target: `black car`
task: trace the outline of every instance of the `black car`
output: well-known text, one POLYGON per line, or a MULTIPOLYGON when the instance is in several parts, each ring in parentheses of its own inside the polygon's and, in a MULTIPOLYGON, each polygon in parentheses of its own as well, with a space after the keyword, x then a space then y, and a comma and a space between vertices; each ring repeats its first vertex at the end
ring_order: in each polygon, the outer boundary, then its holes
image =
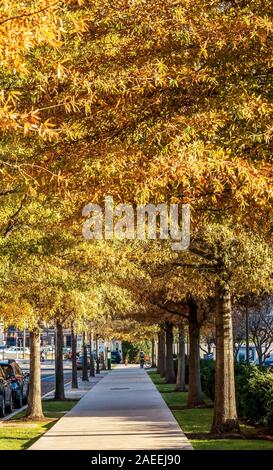
POLYGON ((119 352, 120 351, 112 351, 111 354, 111 363, 116 364, 120 364, 121 362, 121 356, 119 352))
POLYGON ((5 416, 6 412, 11 413, 13 412, 13 403, 12 390, 12 386, 11 381, 6 379, 5 374, 3 370, 0 365, 0 416, 1 418, 5 416))
POLYGON ((0 368, 3 370, 6 380, 11 382, 12 390, 12 395, 14 404, 16 408, 20 408, 27 403, 29 390, 29 373, 24 373, 18 364, 15 360, 7 360, 5 361, 0 361, 0 368))

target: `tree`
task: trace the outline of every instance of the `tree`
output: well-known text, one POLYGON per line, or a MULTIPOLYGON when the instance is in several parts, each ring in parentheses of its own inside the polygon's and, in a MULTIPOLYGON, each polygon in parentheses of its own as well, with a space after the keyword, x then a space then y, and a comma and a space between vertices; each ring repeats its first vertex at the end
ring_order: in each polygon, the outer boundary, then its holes
POLYGON ((240 348, 245 341, 246 337, 246 321, 244 312, 243 312, 235 307, 232 317, 233 332, 234 352, 234 360, 236 361, 238 357, 238 355, 240 348))
POLYGON ((75 332, 74 326, 72 323, 71 330, 71 335, 72 355, 72 388, 78 388, 78 384, 77 365, 77 335, 75 332))
POLYGON ((28 404, 26 414, 27 417, 32 420, 39 420, 43 418, 43 414, 41 398, 41 387, 40 364, 40 328, 39 321, 37 321, 37 311, 34 310, 32 305, 27 301, 18 297, 17 285, 14 290, 8 292, 1 296, 0 311, 1 317, 5 320, 7 324, 13 324, 21 328, 24 327, 28 327, 30 331, 30 370, 29 393, 28 404))
POLYGON ((200 370, 200 328, 201 326, 198 320, 198 309, 196 301, 192 297, 189 300, 189 339, 190 343, 189 362, 189 383, 188 406, 191 407, 199 406, 203 404, 203 399, 201 383, 200 370))
POLYGON ((39 420, 43 418, 43 414, 41 398, 41 385, 40 362, 40 330, 37 326, 30 331, 30 374, 28 406, 27 407, 26 415, 28 419, 35 420, 39 420))
POLYGON ((162 376, 166 375, 165 374, 165 333, 162 326, 160 326, 158 333, 158 355, 157 368, 157 372, 162 376))
POLYGON ((85 381, 89 381, 88 376, 88 362, 87 349, 86 334, 84 330, 83 335, 83 361, 82 376, 82 380, 85 381))
POLYGON ((263 364, 267 356, 272 352, 273 346, 273 309, 272 298, 269 296, 265 296, 259 299, 255 306, 250 309, 250 319, 249 323, 250 333, 252 339, 255 345, 257 351, 259 364, 263 364))
POLYGON ((185 376, 185 368, 186 364, 185 359, 185 331, 184 322, 183 324, 182 320, 178 326, 178 363, 177 372, 176 387, 176 391, 186 391, 185 376))
POLYGON ((166 320, 164 324, 164 325, 166 340, 165 371, 165 377, 166 383, 175 383, 176 381, 173 358, 173 324, 168 320, 166 320))
POLYGON ((242 230, 242 227, 231 226, 227 223, 219 225, 213 225, 205 227, 197 245, 193 250, 207 262, 206 273, 211 272, 211 278, 214 284, 216 306, 215 310, 216 324, 216 364, 214 418, 212 428, 212 432, 218 433, 238 431, 238 424, 235 399, 233 347, 232 324, 232 309, 231 302, 232 292, 237 295, 244 294, 250 291, 257 293, 266 289, 271 290, 272 254, 271 249, 262 238, 242 230))
MULTIPOLYGON (((174 323, 187 313, 189 298, 195 303, 190 320, 191 361, 190 398, 195 384, 200 399, 198 376, 198 346, 202 317, 200 306, 204 300, 215 298, 217 358, 215 412, 213 430, 218 433, 238 430, 235 406, 232 347, 232 298, 250 291, 256 295, 271 289, 271 247, 272 197, 271 145, 272 141, 271 67, 272 45, 270 41, 272 5, 264 0, 222 2, 218 0, 175 3, 171 0, 152 0, 146 4, 121 0, 118 6, 108 0, 33 1, 22 5, 8 0, 0 6, 0 52, 2 93, 0 99, 1 152, 0 215, 1 241, 1 285, 16 291, 12 284, 19 279, 16 292, 19 304, 27 301, 41 322, 48 316, 61 324, 66 320, 64 298, 69 289, 94 292, 104 316, 119 315, 123 305, 126 313, 138 312, 133 278, 143 270, 132 254, 133 243, 123 244, 119 253, 111 243, 102 250, 80 245, 80 206, 91 200, 104 201, 105 191, 127 202, 190 202, 193 215, 190 253, 170 255, 165 243, 159 243, 161 255, 154 251, 146 262, 149 266, 149 276, 156 266, 171 268, 161 306, 154 309, 159 323, 174 323), (176 305, 174 312, 167 312, 168 302, 176 305), (24 278, 18 277, 18 272, 29 281, 29 293, 24 278), (92 279, 88 286, 87 271, 92 279)), ((151 315, 145 298, 140 309, 147 323, 151 315)), ((170 359, 171 330, 168 334, 168 369, 172 367, 170 359)), ((147 245, 143 244, 141 262, 147 254, 147 245)), ((89 314, 84 312, 84 322, 90 321, 89 314)), ((151 277, 155 285, 154 292, 160 291, 156 281, 151 277)), ((160 274, 161 284, 167 276, 160 274)))

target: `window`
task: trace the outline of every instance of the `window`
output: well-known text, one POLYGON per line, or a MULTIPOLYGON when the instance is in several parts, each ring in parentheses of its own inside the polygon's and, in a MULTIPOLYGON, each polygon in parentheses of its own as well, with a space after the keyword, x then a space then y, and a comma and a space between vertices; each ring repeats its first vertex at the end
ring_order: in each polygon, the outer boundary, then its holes
POLYGON ((8 366, 3 366, 3 369, 5 376, 6 379, 9 379, 14 376, 14 374, 13 370, 11 366, 7 365, 8 366))

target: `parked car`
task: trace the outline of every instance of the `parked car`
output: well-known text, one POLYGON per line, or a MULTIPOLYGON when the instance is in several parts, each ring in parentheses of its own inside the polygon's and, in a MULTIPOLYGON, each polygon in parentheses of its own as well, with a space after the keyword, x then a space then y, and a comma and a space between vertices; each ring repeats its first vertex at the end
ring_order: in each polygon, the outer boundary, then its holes
MULTIPOLYGON (((77 363, 77 369, 81 369, 83 368, 84 356, 79 356, 77 359, 76 365, 77 363)), ((90 368, 90 359, 88 356, 87 360, 88 368, 90 368)))
MULTIPOLYGON (((5 347, 1 352, 1 356, 4 356, 10 358, 15 358, 20 357, 23 353, 23 347, 22 347, 11 346, 7 348, 5 347)), ((25 351, 25 355, 29 356, 30 354, 30 349, 27 347, 26 346, 24 353, 25 351)))
POLYGON ((54 352, 55 351, 55 347, 51 345, 45 345, 47 346, 43 346, 41 349, 46 353, 50 352, 54 352))
POLYGON ((24 373, 17 362, 11 359, 4 361, 0 361, 0 368, 4 371, 5 379, 11 382, 13 402, 16 408, 20 408, 27 403, 29 391, 29 373, 24 373))
POLYGON ((64 358, 66 359, 68 354, 72 353, 71 352, 71 348, 69 347, 63 347, 62 351, 63 353, 64 358))
POLYGON ((119 352, 120 351, 112 351, 111 354, 111 363, 116 364, 120 364, 121 360, 121 356, 119 352))
MULTIPOLYGON (((16 352, 20 353, 21 352, 22 354, 23 350, 23 347, 21 346, 22 347, 15 346, 11 346, 7 348, 7 352, 9 353, 16 352)), ((25 347, 25 352, 26 354, 30 354, 30 349, 27 347, 25 347)))
POLYGON ((63 348, 64 359, 69 360, 73 359, 72 358, 72 352, 71 348, 63 348))
POLYGON ((0 416, 1 418, 5 416, 6 412, 11 413, 13 412, 13 402, 12 389, 12 385, 11 381, 6 379, 4 370, 3 370, 1 366, 0 367, 0 416))
POLYGON ((207 360, 214 360, 214 353, 205 353, 203 358, 207 360))
POLYGON ((264 367, 268 367, 272 368, 273 366, 273 356, 270 356, 266 358, 263 364, 264 367))

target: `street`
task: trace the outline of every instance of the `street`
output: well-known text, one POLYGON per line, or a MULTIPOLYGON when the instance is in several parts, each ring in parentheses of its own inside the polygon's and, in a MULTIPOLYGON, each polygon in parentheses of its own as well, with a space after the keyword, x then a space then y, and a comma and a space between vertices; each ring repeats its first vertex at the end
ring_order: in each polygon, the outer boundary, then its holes
MULTIPOLYGON (((54 390, 55 386, 55 373, 54 375, 55 370, 54 363, 50 361, 46 363, 41 364, 41 386, 42 396, 48 393, 53 390, 54 390)), ((71 381, 71 362, 65 361, 64 364, 64 383, 66 384, 71 381)), ((25 372, 29 372, 29 365, 28 361, 19 359, 18 362, 21 368, 25 372)), ((80 370, 78 373, 80 377, 81 372, 80 370)))
MULTIPOLYGON (((53 361, 46 361, 43 363, 41 363, 41 379, 42 395, 43 395, 51 391, 55 388, 55 367, 53 361)), ((64 380, 65 384, 71 381, 71 361, 64 361, 64 380)), ((24 372, 29 372, 29 365, 28 361, 19 359, 18 362, 24 372)))
MULTIPOLYGON (((41 379, 42 395, 43 395, 49 392, 54 389, 55 383, 55 381, 54 368, 50 369, 40 371, 42 376, 41 379)), ((64 380, 65 384, 71 381, 71 370, 64 370, 64 380)))

